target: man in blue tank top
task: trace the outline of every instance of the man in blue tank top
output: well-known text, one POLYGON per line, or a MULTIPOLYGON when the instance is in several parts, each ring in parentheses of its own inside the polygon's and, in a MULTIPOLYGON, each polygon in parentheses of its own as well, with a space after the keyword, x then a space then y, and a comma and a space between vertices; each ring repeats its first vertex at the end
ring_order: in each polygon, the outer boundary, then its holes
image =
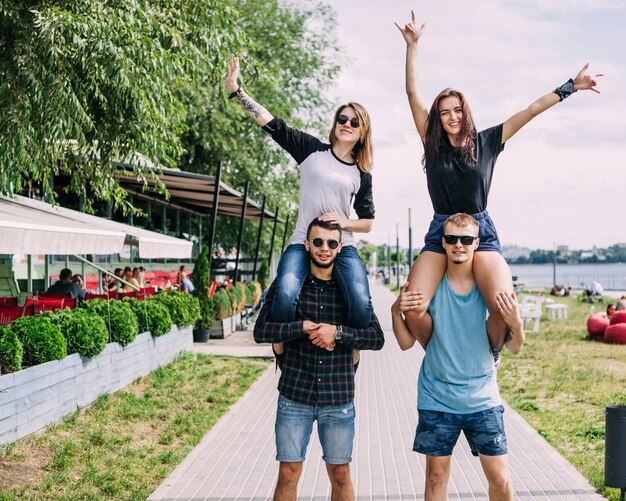
POLYGON ((502 416, 504 411, 497 384, 492 348, 499 350, 505 342, 510 352, 519 353, 525 338, 515 293, 500 292, 497 300, 501 315, 510 327, 508 336, 497 346, 491 345, 486 328, 486 306, 475 281, 472 271, 473 255, 479 244, 479 224, 471 215, 459 213, 449 217, 444 224, 442 243, 447 255, 447 270, 429 306, 432 328, 429 334, 415 337, 411 334, 403 320, 402 313, 421 304, 421 293, 408 291, 404 288, 392 309, 393 329, 401 349, 405 350, 413 346, 416 339, 426 351, 418 379, 418 408, 419 418, 413 450, 426 455, 425 501, 447 499, 447 487, 450 471, 451 454, 461 432, 465 434, 474 455, 479 457, 489 484, 489 497, 493 500, 513 500, 513 491, 507 456, 506 438, 502 416))

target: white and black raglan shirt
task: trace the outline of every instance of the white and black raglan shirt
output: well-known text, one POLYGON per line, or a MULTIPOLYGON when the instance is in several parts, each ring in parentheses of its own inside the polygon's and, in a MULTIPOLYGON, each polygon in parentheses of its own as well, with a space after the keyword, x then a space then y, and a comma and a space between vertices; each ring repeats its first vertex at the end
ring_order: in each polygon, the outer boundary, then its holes
MULTIPOLYGON (((300 166, 300 192, 298 218, 294 232, 288 244, 304 244, 308 226, 313 219, 329 212, 335 212, 346 218, 350 218, 351 204, 359 219, 374 219, 374 209, 371 174, 361 171, 355 163, 348 163, 341 160, 335 155, 330 144, 323 142, 311 135, 287 126, 282 119, 274 118, 263 127, 281 147, 287 151, 300 166)), ((352 232, 342 231, 342 241, 344 245, 355 245, 355 239, 352 232)))

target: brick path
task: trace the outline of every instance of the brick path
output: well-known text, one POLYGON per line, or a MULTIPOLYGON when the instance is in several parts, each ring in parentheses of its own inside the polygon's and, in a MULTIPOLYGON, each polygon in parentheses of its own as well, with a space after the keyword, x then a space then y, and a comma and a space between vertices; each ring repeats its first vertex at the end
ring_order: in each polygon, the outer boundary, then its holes
MULTIPOLYGON (((351 471, 358 500, 423 500, 425 459, 410 451, 417 419, 416 404, 416 382, 423 351, 418 346, 404 353, 398 348, 393 336, 389 308, 394 299, 393 295, 382 286, 374 285, 371 289, 375 308, 386 336, 386 345, 381 352, 362 352, 362 362, 356 378, 357 391, 356 400, 357 418, 355 446, 351 471)), ((271 366, 239 401, 207 434, 201 442, 148 499, 155 501, 184 500, 271 500, 279 465, 275 460, 273 427, 275 414, 278 375, 271 366)), ((513 410, 507 406, 505 417, 510 462, 517 500, 604 500, 572 466, 513 410)), ((486 481, 477 458, 472 457, 466 441, 462 439, 454 451, 449 492, 449 499, 488 500, 486 481)), ((330 500, 330 486, 315 433, 311 440, 300 483, 298 500, 330 500)), ((248 331, 222 341, 196 346, 197 351, 222 354, 229 353, 228 345, 232 345, 232 354, 255 355, 248 331)), ((259 346, 255 354, 268 355, 267 347, 259 346)))

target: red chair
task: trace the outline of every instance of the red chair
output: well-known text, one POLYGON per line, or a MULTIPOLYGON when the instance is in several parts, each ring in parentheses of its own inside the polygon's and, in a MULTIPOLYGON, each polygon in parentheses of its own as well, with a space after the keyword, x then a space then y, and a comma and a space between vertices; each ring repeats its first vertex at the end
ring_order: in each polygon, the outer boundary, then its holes
POLYGON ((98 286, 98 275, 96 274, 87 274, 85 277, 85 288, 88 290, 96 290, 98 286))
POLYGON ((44 299, 28 298, 26 300, 26 306, 33 306, 36 315, 42 312, 47 311, 53 311, 59 309, 67 308, 74 309, 76 306, 76 299, 70 298, 44 299))
POLYGON ((17 297, 0 297, 0 307, 9 306, 18 306, 18 304, 17 297))
POLYGON ((0 325, 7 325, 15 320, 24 316, 30 316, 34 315, 34 306, 0 306, 0 325))
POLYGON ((144 300, 149 296, 154 296, 155 292, 154 288, 150 287, 146 288, 142 288, 137 291, 136 296, 138 300, 144 300))
POLYGON ((154 274, 154 278, 163 279, 169 279, 169 273, 165 271, 161 270, 156 270, 152 272, 154 274))

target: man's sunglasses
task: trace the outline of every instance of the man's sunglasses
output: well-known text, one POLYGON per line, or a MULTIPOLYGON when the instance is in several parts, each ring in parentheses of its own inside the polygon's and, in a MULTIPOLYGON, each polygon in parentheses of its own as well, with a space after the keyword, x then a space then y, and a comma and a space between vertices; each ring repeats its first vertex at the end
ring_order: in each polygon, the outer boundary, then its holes
POLYGON ((454 245, 460 240, 462 245, 469 245, 473 244, 474 240, 479 237, 468 236, 448 235, 444 235, 443 237, 446 244, 450 245, 454 245))
MULTIPOLYGON (((330 239, 326 241, 326 242, 329 248, 329 249, 334 250, 338 248, 339 244, 340 243, 336 240, 334 239, 330 239)), ((312 242, 315 247, 318 248, 322 247, 325 241, 321 238, 313 238, 312 242)))
POLYGON ((351 127, 354 128, 359 128, 360 124, 359 119, 355 117, 355 118, 350 119, 346 116, 342 114, 341 114, 337 116, 336 121, 338 123, 341 125, 345 125, 349 121, 351 127))

